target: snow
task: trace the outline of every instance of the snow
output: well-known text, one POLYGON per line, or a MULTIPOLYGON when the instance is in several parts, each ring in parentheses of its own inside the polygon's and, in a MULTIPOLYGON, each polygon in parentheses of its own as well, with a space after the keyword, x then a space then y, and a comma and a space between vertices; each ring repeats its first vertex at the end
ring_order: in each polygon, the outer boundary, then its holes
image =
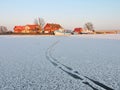
POLYGON ((120 90, 120 54, 119 56, 120 50, 120 36, 119 34, 111 35, 104 34, 102 35, 84 35, 62 36, 28 36, 30 35, 23 36, 15 35, 7 36, 1 35, 0 38, 0 90, 109 90, 120 90))

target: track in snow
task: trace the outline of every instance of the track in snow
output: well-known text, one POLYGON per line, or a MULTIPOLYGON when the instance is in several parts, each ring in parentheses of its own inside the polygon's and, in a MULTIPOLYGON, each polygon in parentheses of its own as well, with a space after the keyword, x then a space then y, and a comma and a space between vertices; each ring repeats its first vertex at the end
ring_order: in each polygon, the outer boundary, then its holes
POLYGON ((46 52, 46 56, 47 60, 49 60, 53 65, 61 70, 66 73, 70 76, 74 78, 75 79, 76 79, 80 80, 83 84, 87 85, 93 89, 94 90, 100 90, 98 89, 103 90, 103 89, 106 90, 115 90, 109 87, 110 86, 104 85, 104 84, 94 80, 86 76, 81 75, 78 71, 74 71, 72 68, 65 65, 59 62, 59 60, 53 57, 52 52, 53 50, 51 49, 53 49, 55 45, 56 45, 61 41, 57 41, 51 45, 47 50, 46 52))

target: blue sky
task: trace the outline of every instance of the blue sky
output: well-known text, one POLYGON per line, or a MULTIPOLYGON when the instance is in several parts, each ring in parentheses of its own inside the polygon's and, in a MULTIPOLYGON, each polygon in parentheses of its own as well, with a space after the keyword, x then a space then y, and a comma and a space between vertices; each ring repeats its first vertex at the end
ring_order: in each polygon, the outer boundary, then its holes
POLYGON ((68 29, 72 29, 76 27, 84 27, 85 22, 89 22, 93 23, 95 29, 97 30, 120 29, 120 0, 1 0, 0 3, 0 25, 3 25, 9 27, 7 28, 12 30, 15 25, 20 25, 31 24, 33 23, 35 18, 39 17, 44 19, 46 23, 57 23, 61 24, 64 28, 68 29))

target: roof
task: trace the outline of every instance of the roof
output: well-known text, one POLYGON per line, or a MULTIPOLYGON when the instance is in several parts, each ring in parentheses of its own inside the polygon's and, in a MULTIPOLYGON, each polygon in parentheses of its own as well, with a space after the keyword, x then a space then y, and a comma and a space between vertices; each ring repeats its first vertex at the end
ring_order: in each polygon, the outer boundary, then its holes
POLYGON ((15 25, 14 30, 24 30, 27 26, 29 30, 30 29, 32 29, 30 30, 38 28, 38 25, 34 24, 32 25, 28 24, 24 26, 16 26, 15 25))
POLYGON ((54 29, 52 28, 56 29, 55 28, 57 29, 62 28, 60 24, 47 23, 44 28, 45 29, 54 29))
POLYGON ((35 25, 28 25, 30 24, 26 25, 25 27, 29 27, 29 29, 34 29, 38 28, 38 25, 34 24, 35 25))

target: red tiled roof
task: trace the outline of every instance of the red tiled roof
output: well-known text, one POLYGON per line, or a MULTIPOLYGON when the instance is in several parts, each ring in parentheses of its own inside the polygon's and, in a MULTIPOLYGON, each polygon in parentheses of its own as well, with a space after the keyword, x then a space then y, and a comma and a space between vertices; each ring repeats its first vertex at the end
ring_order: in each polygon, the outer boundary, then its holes
POLYGON ((63 27, 60 26, 60 24, 53 24, 47 23, 44 28, 44 30, 56 30, 63 27))
POLYGON ((73 32, 75 32, 82 33, 80 32, 84 29, 80 28, 75 28, 73 32))
POLYGON ((32 30, 37 28, 39 26, 37 25, 26 25, 25 28, 27 26, 32 30))

